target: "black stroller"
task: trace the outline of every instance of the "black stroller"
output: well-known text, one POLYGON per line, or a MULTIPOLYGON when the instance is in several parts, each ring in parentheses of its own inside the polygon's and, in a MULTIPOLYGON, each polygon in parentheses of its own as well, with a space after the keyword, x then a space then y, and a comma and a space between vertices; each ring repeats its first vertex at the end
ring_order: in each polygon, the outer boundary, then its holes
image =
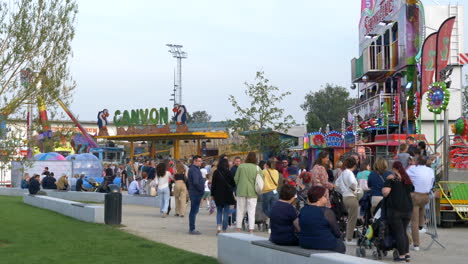
POLYGON ((346 230, 347 218, 347 210, 345 209, 342 194, 337 191, 334 189, 329 191, 329 198, 331 206, 332 211, 335 213, 340 230, 343 235, 342 239, 344 239, 344 235, 346 230))
POLYGON ((387 223, 385 213, 384 199, 380 202, 376 208, 376 212, 374 218, 368 220, 368 225, 364 224, 363 230, 358 240, 358 247, 356 250, 356 256, 361 257, 366 257, 366 249, 373 249, 372 255, 374 259, 379 260, 388 255, 389 251, 393 250, 393 257, 398 256, 398 252, 395 250, 395 241, 391 235, 390 229, 387 223))

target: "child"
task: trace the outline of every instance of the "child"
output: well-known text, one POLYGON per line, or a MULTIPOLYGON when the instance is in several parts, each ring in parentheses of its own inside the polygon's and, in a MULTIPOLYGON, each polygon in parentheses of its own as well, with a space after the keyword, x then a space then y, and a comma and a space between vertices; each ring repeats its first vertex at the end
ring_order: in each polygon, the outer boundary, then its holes
POLYGON ((370 165, 368 161, 366 160, 364 160, 361 164, 361 170, 357 175, 358 187, 365 191, 365 192, 370 190, 370 188, 368 186, 368 179, 370 172, 370 165))

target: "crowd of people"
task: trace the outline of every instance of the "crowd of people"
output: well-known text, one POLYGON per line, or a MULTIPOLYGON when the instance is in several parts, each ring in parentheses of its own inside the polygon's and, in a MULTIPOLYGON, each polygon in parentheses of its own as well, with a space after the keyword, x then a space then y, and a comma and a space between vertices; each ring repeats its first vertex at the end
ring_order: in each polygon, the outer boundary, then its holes
MULTIPOLYGON (((216 210, 216 233, 227 232, 229 225, 234 226, 238 232, 244 227, 252 234, 258 221, 258 207, 265 217, 271 242, 282 245, 297 245, 309 249, 330 250, 345 254, 346 245, 356 245, 355 236, 356 225, 363 216, 366 206, 372 215, 376 213, 376 208, 382 208, 386 217, 399 254, 395 261, 409 261, 409 238, 406 231, 411 222, 411 239, 414 250, 419 250, 420 243, 419 232, 424 231, 425 217, 425 208, 429 201, 429 195, 434 183, 434 169, 438 161, 438 156, 428 157, 423 142, 415 146, 413 138, 408 138, 407 143, 399 145, 399 153, 391 165, 385 158, 379 157, 371 164, 368 158, 355 152, 349 153, 341 160, 336 162, 334 171, 328 151, 321 151, 310 168, 303 162, 286 157, 259 161, 255 152, 249 152, 244 161, 239 157, 229 160, 228 156, 222 154, 218 160, 204 162, 200 156, 193 156, 189 161, 185 160, 162 159, 137 162, 130 161, 124 165, 117 165, 108 164, 103 172, 104 180, 99 189, 103 190, 119 176, 121 180, 121 188, 132 195, 158 196, 160 203, 160 215, 164 218, 168 216, 171 210, 171 199, 175 199, 175 217, 185 217, 187 204, 190 202, 189 221, 189 233, 193 235, 201 234, 196 228, 196 218, 200 208, 206 208, 212 215, 216 210), (339 193, 342 198, 342 207, 346 216, 345 228, 340 227, 336 207, 332 208, 330 193, 339 193)), ((75 175, 70 181, 67 175, 62 175, 57 181, 51 171, 46 167, 42 174, 25 175, 21 187, 28 188, 31 194, 40 194, 40 189, 50 189, 80 191, 93 191, 84 187, 85 175, 75 175)))

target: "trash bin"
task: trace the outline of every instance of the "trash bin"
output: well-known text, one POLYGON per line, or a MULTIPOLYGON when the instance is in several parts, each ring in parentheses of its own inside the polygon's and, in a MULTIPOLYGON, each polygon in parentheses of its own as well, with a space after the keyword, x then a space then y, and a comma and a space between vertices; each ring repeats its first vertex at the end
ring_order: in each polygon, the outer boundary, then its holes
POLYGON ((122 214, 122 194, 120 193, 120 189, 118 185, 113 184, 109 184, 111 185, 108 185, 110 192, 105 195, 104 211, 104 218, 105 224, 112 225, 119 225, 121 224, 122 214))

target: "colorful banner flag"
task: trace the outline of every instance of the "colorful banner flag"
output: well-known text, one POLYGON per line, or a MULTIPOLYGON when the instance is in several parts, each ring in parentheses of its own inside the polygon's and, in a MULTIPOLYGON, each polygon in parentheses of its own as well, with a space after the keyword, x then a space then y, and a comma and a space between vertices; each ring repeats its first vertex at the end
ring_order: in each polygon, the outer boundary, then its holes
POLYGON ((435 70, 437 41, 437 32, 436 32, 429 35, 426 39, 423 45, 422 51, 421 68, 421 98, 428 89, 429 85, 433 82, 433 78, 435 70))
POLYGON ((455 22, 455 17, 450 17, 443 22, 439 29, 437 39, 437 50, 436 73, 436 81, 439 81, 440 77, 440 71, 448 65, 450 56, 450 43, 452 32, 453 27, 455 22))

